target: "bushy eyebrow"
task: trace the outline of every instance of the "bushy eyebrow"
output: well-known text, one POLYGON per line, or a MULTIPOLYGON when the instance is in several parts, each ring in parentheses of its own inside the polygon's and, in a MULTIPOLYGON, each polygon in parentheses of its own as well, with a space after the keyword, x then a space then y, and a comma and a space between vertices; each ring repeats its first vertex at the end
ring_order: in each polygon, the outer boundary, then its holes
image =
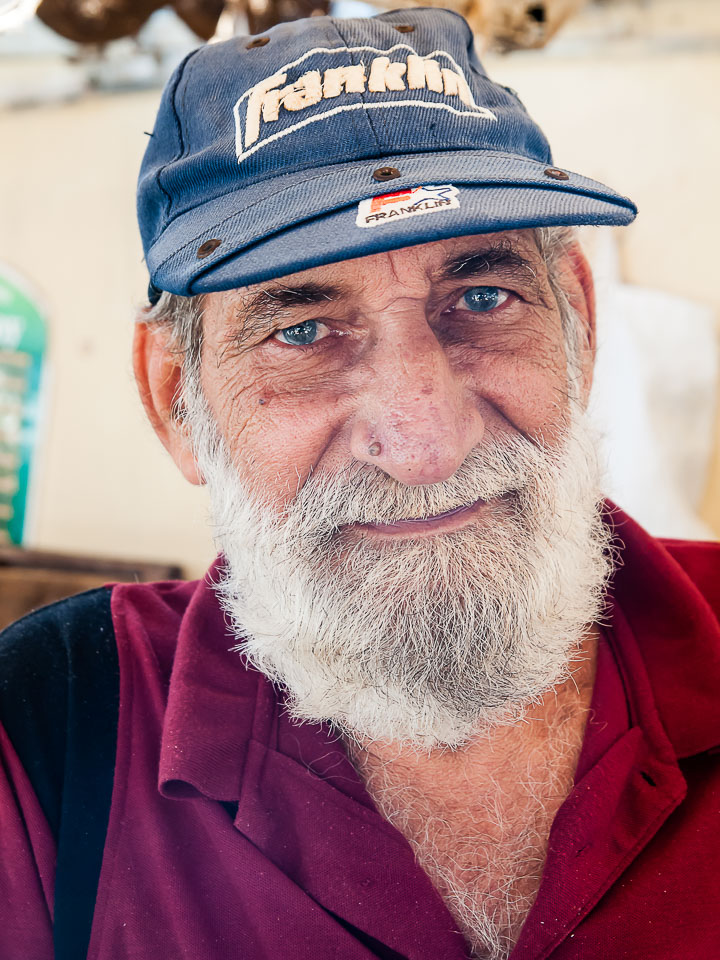
POLYGON ((334 284, 311 282, 291 286, 280 284, 273 284, 258 291, 240 296, 240 301, 236 309, 237 330, 235 337, 237 343, 243 344, 263 338, 274 331, 279 317, 289 309, 300 306, 329 302, 346 295, 342 287, 334 284))
POLYGON ((502 244, 498 244, 478 251, 466 251, 450 258, 443 264, 435 278, 436 282, 482 277, 489 274, 497 275, 525 283, 537 282, 537 272, 533 263, 515 251, 502 244))

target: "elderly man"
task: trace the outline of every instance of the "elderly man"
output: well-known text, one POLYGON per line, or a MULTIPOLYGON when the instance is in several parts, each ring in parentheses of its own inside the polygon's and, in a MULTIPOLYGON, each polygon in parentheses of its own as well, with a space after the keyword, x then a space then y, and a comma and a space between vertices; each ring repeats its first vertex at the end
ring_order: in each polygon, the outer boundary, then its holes
POLYGON ((425 960, 720 956, 718 842, 720 626, 717 546, 657 542, 601 497, 595 438, 584 413, 591 382, 595 333, 591 274, 571 230, 573 224, 628 224, 634 205, 608 188, 553 165, 547 143, 514 94, 486 78, 464 21, 450 12, 415 9, 353 22, 320 17, 198 50, 180 66, 165 93, 140 177, 139 215, 151 277, 151 302, 136 325, 135 370, 145 408, 160 439, 189 482, 208 484, 220 557, 203 582, 114 586, 39 611, 9 630, 4 641, 1 952, 4 960, 42 960, 57 957, 119 958, 425 960))

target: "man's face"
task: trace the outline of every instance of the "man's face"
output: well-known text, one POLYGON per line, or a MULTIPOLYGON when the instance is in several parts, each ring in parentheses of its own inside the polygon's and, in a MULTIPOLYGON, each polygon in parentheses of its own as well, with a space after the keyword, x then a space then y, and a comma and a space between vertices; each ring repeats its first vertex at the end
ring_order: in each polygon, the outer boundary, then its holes
MULTIPOLYGON (((597 616, 608 571, 606 534, 597 514, 597 466, 580 401, 589 381, 588 314, 578 313, 567 339, 578 344, 568 365, 561 313, 532 233, 519 232, 437 242, 312 270, 242 291, 206 297, 201 376, 185 383, 185 401, 199 465, 211 491, 215 531, 228 565, 220 590, 249 660, 288 690, 288 706, 299 717, 332 722, 358 738, 406 740, 426 746, 463 743, 484 723, 506 720, 562 677, 587 625, 597 616)), ((566 294, 577 302, 581 285, 566 267, 566 294)))
MULTIPOLYGON (((265 500, 280 505, 292 499, 311 473, 318 471, 331 476, 354 462, 368 463, 406 485, 433 484, 449 479, 471 451, 487 437, 517 436, 554 443, 568 420, 568 377, 560 314, 531 230, 440 241, 313 269, 239 291, 206 296, 202 387, 209 407, 244 483, 261 491, 265 500)), ((433 534, 430 529, 362 530, 363 536, 400 536, 433 534)), ((470 521, 458 516, 455 525, 470 521)))

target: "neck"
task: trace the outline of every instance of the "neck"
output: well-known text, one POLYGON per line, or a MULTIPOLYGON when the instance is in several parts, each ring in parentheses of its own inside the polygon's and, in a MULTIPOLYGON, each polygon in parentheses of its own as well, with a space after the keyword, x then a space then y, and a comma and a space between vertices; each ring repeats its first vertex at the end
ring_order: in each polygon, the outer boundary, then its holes
POLYGON ((418 859, 445 900, 476 957, 501 959, 509 954, 538 891, 552 819, 572 788, 594 686, 598 632, 594 627, 585 636, 572 674, 526 711, 521 721, 482 732, 463 748, 426 751, 384 742, 347 743, 348 750, 380 812, 407 837, 418 859))

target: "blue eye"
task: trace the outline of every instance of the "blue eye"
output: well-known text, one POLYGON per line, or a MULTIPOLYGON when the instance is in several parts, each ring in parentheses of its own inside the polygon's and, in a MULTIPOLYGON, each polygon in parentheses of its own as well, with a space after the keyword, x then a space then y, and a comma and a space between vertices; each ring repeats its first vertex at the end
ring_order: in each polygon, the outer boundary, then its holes
POLYGON ((284 343, 299 346, 310 345, 327 335, 327 329, 325 325, 315 320, 307 320, 293 326, 277 331, 274 337, 284 343))
POLYGON ((500 288, 489 286, 479 286, 471 288, 465 292, 458 302, 456 308, 469 310, 475 312, 487 312, 496 308, 506 301, 508 297, 508 292, 500 288))

